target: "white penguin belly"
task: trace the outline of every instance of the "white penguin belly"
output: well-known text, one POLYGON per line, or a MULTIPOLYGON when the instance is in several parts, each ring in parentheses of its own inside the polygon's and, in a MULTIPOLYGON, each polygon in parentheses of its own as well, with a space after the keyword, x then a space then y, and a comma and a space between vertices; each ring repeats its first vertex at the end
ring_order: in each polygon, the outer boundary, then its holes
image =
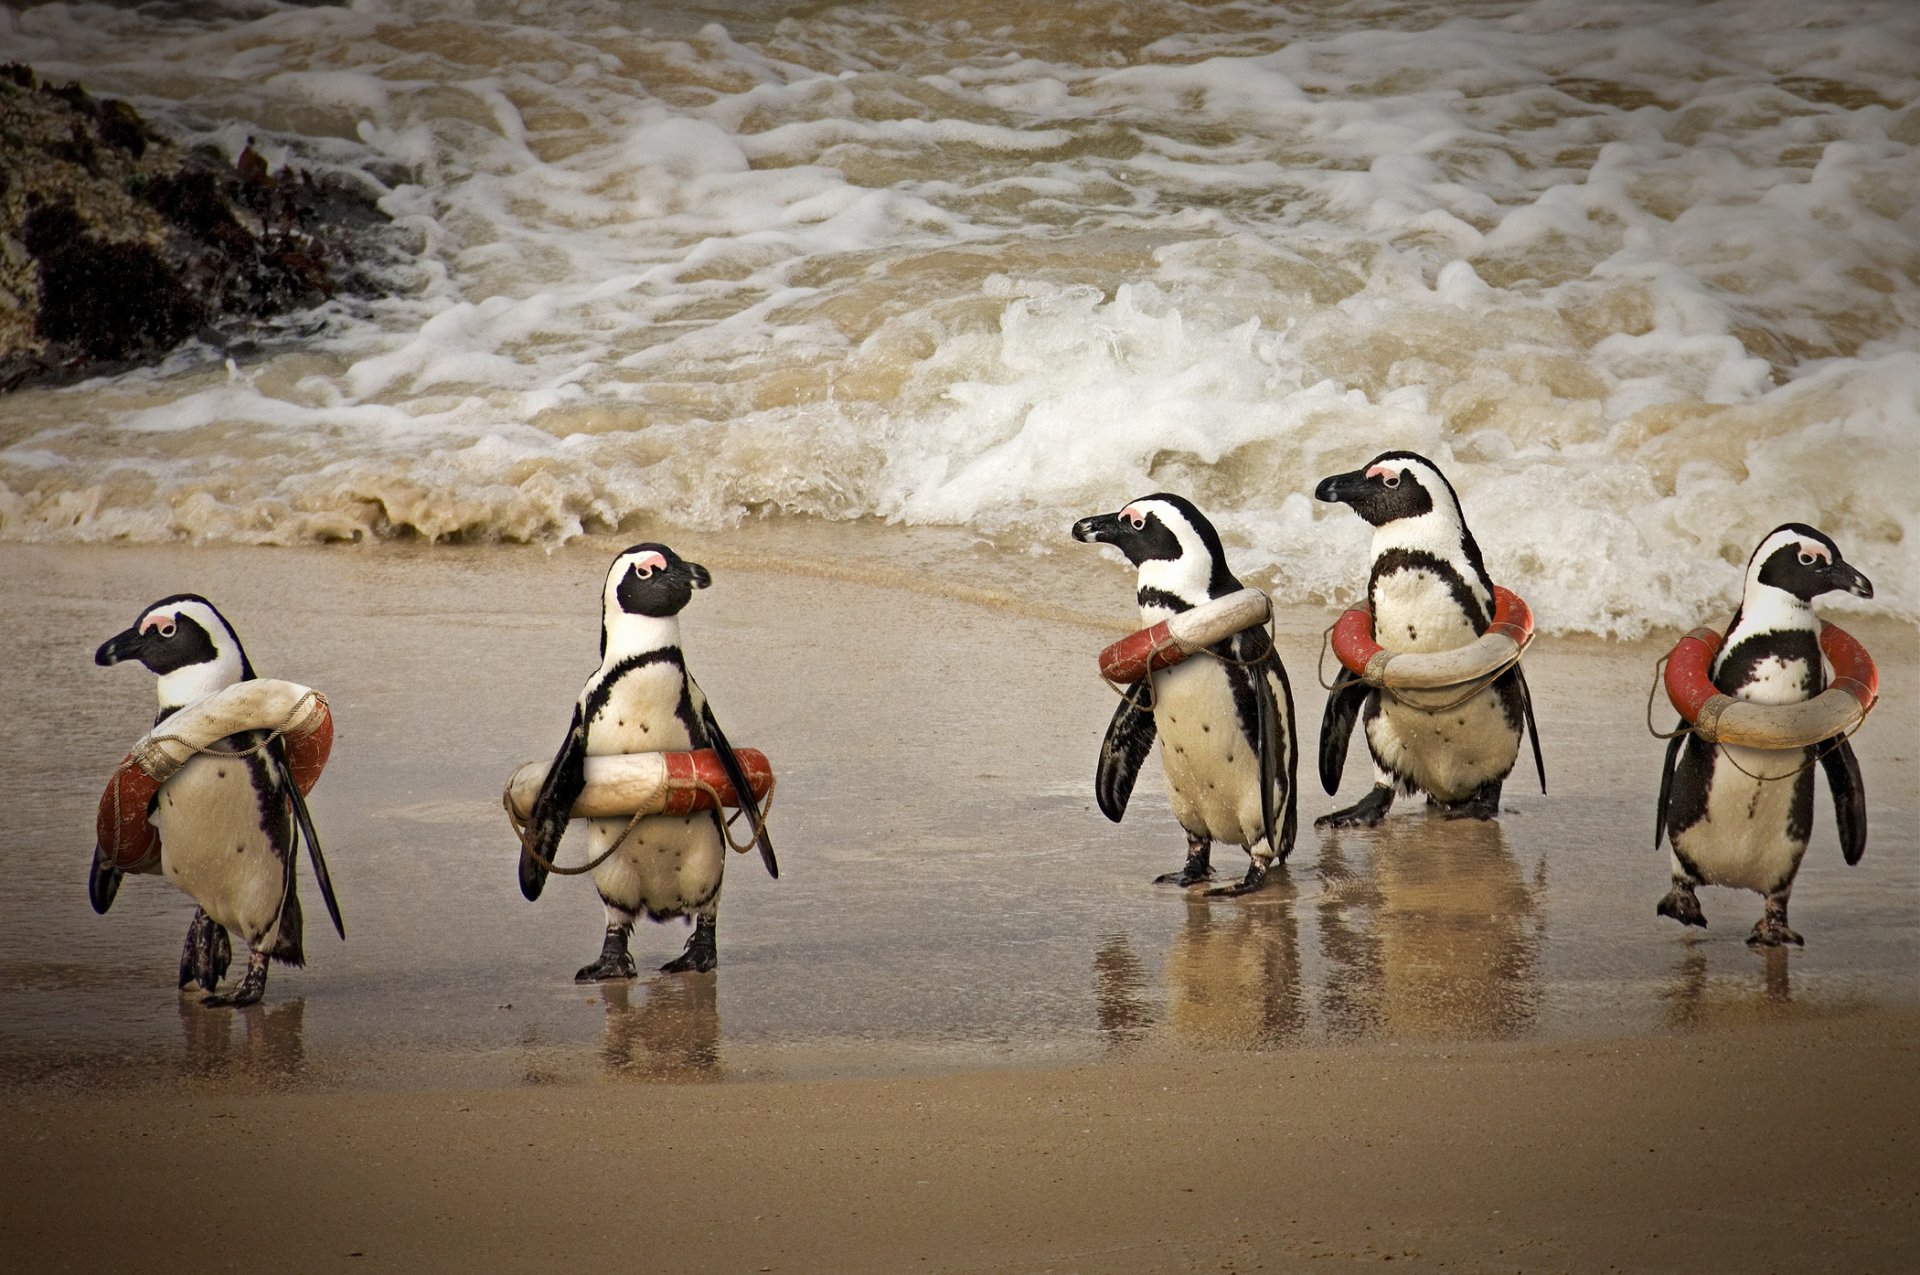
POLYGON ((1449 802, 1462 801, 1482 785, 1509 773, 1517 760, 1520 738, 1508 721, 1497 692, 1489 687, 1459 706, 1438 713, 1407 707, 1382 692, 1381 712, 1367 727, 1367 738, 1375 760, 1388 772, 1402 777, 1439 800, 1449 802))
POLYGON ((1795 874, 1808 842, 1789 837, 1787 831, 1796 789, 1804 780, 1782 778, 1805 766, 1805 754, 1799 750, 1763 750, 1722 745, 1721 755, 1715 758, 1704 817, 1674 837, 1674 844, 1707 883, 1768 893, 1795 874))
MULTIPOLYGON (((1380 714, 1367 727, 1367 738, 1374 757, 1381 767, 1444 802, 1462 801, 1482 785, 1509 773, 1517 760, 1520 736, 1507 720, 1497 693, 1489 687, 1457 707, 1441 712, 1428 712, 1401 704, 1383 691, 1380 714)), ((1449 581, 1431 571, 1414 568, 1387 573, 1374 583, 1375 639, 1385 650, 1428 653, 1451 650, 1472 643, 1477 636, 1449 581)))
MULTIPOLYGON (((710 814, 703 811, 683 816, 653 816, 641 820, 623 848, 592 873, 601 896, 628 911, 643 912, 656 919, 686 915, 709 909, 717 902, 724 871, 726 848, 710 814)), ((589 856, 598 857, 626 830, 628 819, 596 819, 589 822, 589 856)))
MULTIPOLYGON (((593 879, 603 898, 628 911, 643 912, 657 919, 711 909, 717 902, 725 864, 725 846, 710 814, 704 811, 684 816, 652 816, 641 820, 621 850, 593 872, 593 879)), ((685 683, 679 667, 662 661, 630 672, 616 683, 589 730, 587 753, 593 755, 689 749, 693 742, 686 725, 677 714, 685 683)), ((628 818, 589 820, 589 858, 598 857, 627 829, 628 818)))
POLYGON ((161 868, 167 880, 192 898, 213 920, 252 944, 263 941, 277 925, 286 873, 262 824, 260 810, 246 759, 204 756, 193 757, 160 788, 151 821, 161 833, 161 868))
POLYGON ((1203 654, 1154 675, 1154 714, 1170 801, 1175 817, 1190 834, 1246 847, 1263 839, 1259 757, 1242 732, 1225 666, 1203 654))

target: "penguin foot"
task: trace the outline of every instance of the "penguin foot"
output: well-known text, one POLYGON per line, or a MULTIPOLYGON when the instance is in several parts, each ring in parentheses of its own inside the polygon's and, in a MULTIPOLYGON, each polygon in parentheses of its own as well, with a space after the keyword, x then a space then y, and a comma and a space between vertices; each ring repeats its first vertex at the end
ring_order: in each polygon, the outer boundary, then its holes
POLYGON ((1205 892, 1207 897, 1236 897, 1252 893, 1260 889, 1266 882, 1268 875, 1268 866, 1256 860, 1251 863, 1245 876, 1241 881, 1228 885, 1211 888, 1205 892))
POLYGON ((201 1003, 208 1007, 229 1007, 238 1008, 257 1004, 262 1000, 267 980, 268 955, 260 952, 249 952, 247 968, 240 982, 231 993, 209 995, 203 998, 201 1003))
POLYGON ((1317 818, 1315 828, 1376 827, 1383 821, 1393 801, 1393 790, 1386 786, 1377 785, 1354 806, 1317 818))
POLYGON ((631 925, 607 926, 600 956, 595 962, 578 970, 573 979, 578 983, 592 983, 637 978, 637 967, 628 950, 628 940, 631 930, 631 925))
POLYGON ((1804 939, 1787 925, 1784 917, 1769 913, 1756 923, 1746 942, 1749 946, 1771 948, 1785 945, 1804 946, 1804 939))
POLYGON ((184 942, 179 969, 179 988, 184 989, 196 985, 205 993, 213 993, 229 968, 231 957, 231 945, 228 933, 202 909, 196 909, 184 942))
POLYGON ((1435 802, 1443 818, 1448 820, 1475 819, 1485 821, 1498 817, 1502 783, 1496 780, 1483 785, 1468 797, 1458 802, 1435 802))
POLYGON ((1211 880, 1214 876, 1210 863, 1210 847, 1204 843, 1200 848, 1191 850, 1181 870, 1162 874, 1154 878, 1153 884, 1173 884, 1182 888, 1198 883, 1211 880))
POLYGON ((701 917, 696 919, 695 930, 681 956, 662 965, 660 969, 662 973, 709 972, 717 967, 717 947, 714 918, 701 917))
POLYGON ((1708 924, 1694 889, 1690 883, 1676 880, 1669 892, 1657 905, 1656 914, 1672 918, 1684 925, 1706 928, 1708 924))

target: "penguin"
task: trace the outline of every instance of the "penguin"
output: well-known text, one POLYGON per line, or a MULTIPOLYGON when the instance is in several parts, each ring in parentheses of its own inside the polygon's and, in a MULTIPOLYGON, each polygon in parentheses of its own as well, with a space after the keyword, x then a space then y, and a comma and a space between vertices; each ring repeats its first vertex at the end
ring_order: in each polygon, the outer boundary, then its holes
MULTIPOLYGON (((1664 837, 1670 845, 1672 886, 1655 911, 1688 926, 1707 926, 1695 889, 1702 883, 1754 890, 1765 898, 1764 911, 1746 941, 1757 948, 1804 943, 1788 924, 1788 898, 1812 831, 1815 756, 1827 774, 1845 863, 1858 863, 1868 839, 1865 793, 1857 758, 1844 735, 1810 748, 1772 750, 1708 744, 1689 732, 1669 741, 1656 813, 1656 848, 1664 837)), ((1836 589, 1871 599, 1871 581, 1844 560, 1835 542, 1806 524, 1787 523, 1768 534, 1752 554, 1745 573, 1742 599, 1710 668, 1712 683, 1720 693, 1759 704, 1784 705, 1811 699, 1827 688, 1811 599, 1836 589)))
MULTIPOLYGON (((1342 667, 1325 703, 1320 744, 1320 777, 1328 795, 1337 793, 1354 721, 1361 721, 1375 770, 1375 786, 1357 804, 1317 819, 1318 827, 1378 826, 1398 793, 1424 792, 1447 818, 1496 818, 1502 786, 1515 764, 1523 731, 1531 735, 1536 771, 1545 792, 1544 770, 1527 681, 1517 664, 1467 701, 1438 712, 1414 708, 1373 688, 1342 667)), ((1367 595, 1377 644, 1390 651, 1434 652, 1469 644, 1488 629, 1493 617, 1493 585, 1452 486, 1432 461, 1412 452, 1390 450, 1361 469, 1324 478, 1314 489, 1318 500, 1346 504, 1374 527, 1367 595)))
MULTIPOLYGON (((1207 891, 1214 895, 1239 895, 1259 889, 1275 862, 1283 862, 1294 847, 1297 823, 1297 750, 1290 682, 1268 632, 1253 628, 1209 648, 1218 658, 1198 655, 1132 684, 1123 695, 1104 736, 1096 773, 1096 797, 1104 815, 1120 822, 1141 766, 1157 736, 1173 812, 1188 836, 1188 852, 1183 868, 1155 880, 1187 887, 1212 878, 1211 845, 1216 840, 1247 848, 1251 861, 1242 881, 1207 891)), ((1114 545, 1138 568, 1136 600, 1145 627, 1244 588, 1229 570, 1220 538, 1209 520, 1186 498, 1160 492, 1134 501, 1117 512, 1082 518, 1071 529, 1076 541, 1114 545)))
MULTIPOLYGON (((161 786, 150 803, 149 818, 160 834, 162 875, 197 903, 180 959, 179 988, 199 987, 204 1005, 239 1007, 259 1003, 265 992, 269 961, 304 967, 302 914, 293 873, 296 813, 309 825, 280 740, 254 753, 268 732, 248 731, 226 737, 215 746, 222 753, 194 756, 161 786), (237 933, 249 948, 245 973, 232 991, 215 992, 231 960, 231 933, 237 933)), ((236 631, 212 603, 197 594, 176 594, 145 607, 132 626, 101 644, 94 657, 100 667, 134 659, 157 675, 157 725, 184 707, 256 675, 236 631)), ((104 914, 111 906, 124 875, 96 845, 88 892, 95 912, 104 914)))
MULTIPOLYGON (((602 590, 601 664, 580 691, 570 725, 529 814, 519 860, 519 885, 529 902, 540 896, 575 801, 584 787, 588 756, 712 748, 736 793, 748 793, 747 779, 707 700, 687 669, 677 617, 696 590, 710 586, 710 572, 659 543, 642 543, 625 550, 612 562, 602 590)), ((600 957, 577 971, 575 980, 582 983, 635 978, 638 970, 627 946, 636 919, 691 918, 695 927, 681 955, 660 967, 663 972, 711 971, 717 967, 716 921, 728 843, 721 810, 643 817, 628 836, 629 817, 589 819, 588 859, 597 858, 627 835, 622 847, 592 871, 605 911, 605 929, 600 957)), ((769 874, 778 878, 778 866, 767 830, 756 812, 751 816, 760 853, 769 874)))

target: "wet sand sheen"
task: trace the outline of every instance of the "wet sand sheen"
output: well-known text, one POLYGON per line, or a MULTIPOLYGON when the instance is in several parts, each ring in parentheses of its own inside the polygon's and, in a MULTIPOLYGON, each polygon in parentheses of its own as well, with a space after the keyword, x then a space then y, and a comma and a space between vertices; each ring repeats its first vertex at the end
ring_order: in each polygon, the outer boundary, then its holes
MULTIPOLYGON (((1091 769, 1112 694, 1093 677, 1093 652, 1127 622, 1131 574, 1094 554, 998 553, 968 537, 810 526, 670 538, 716 574, 683 618, 688 660, 736 743, 765 748, 782 778, 772 822, 785 873, 769 882, 752 856, 734 857, 714 977, 644 977, 630 987, 576 988, 569 975, 598 945, 599 909, 584 882, 556 881, 537 906, 519 898, 498 786, 518 761, 546 755, 593 660, 597 590, 606 563, 628 540, 525 549, 3 549, 8 614, 28 617, 0 689, 16 724, 0 744, 0 1087, 12 1162, 33 1166, 0 1224, 45 1251, 77 1253, 48 1196, 68 1195, 103 1166, 106 1146, 161 1141, 209 1166, 239 1147, 222 1114, 316 1170, 381 1161, 364 1183, 393 1203, 368 1206, 340 1187, 289 1231, 344 1263, 349 1215, 368 1227, 367 1255, 392 1264, 513 1242, 567 1244, 572 1265, 612 1262, 580 1214, 598 1181, 681 1200, 681 1182, 726 1183, 676 1230, 678 1264, 896 1269, 910 1252, 942 1267, 1149 1269, 1188 1261, 1342 1252, 1378 1260, 1389 1232, 1365 1232, 1389 1208, 1405 1227, 1393 1241, 1431 1256, 1508 1252, 1522 1265, 1668 1250, 1639 1231, 1694 1237, 1719 1198, 1744 1200, 1742 1244, 1799 1242, 1753 1222, 1752 1174, 1796 1156, 1794 1179, 1844 1211, 1826 1223, 1842 1254, 1898 1234, 1875 1219, 1913 1208, 1888 1167, 1845 1146, 1911 1147, 1910 1126, 1877 1118, 1903 1107, 1920 1006, 1920 878, 1910 696, 1920 651, 1910 628, 1850 623, 1878 657, 1889 695, 1856 742, 1866 772, 1873 833, 1865 863, 1845 869, 1828 805, 1794 901, 1808 948, 1756 955, 1742 943, 1759 899, 1720 890, 1703 893, 1712 928, 1691 942, 1652 915, 1666 869, 1649 845, 1659 749, 1640 722, 1658 642, 1630 646, 1548 636, 1530 656, 1552 792, 1511 780, 1498 825, 1442 824, 1409 807, 1374 835, 1307 830, 1282 881, 1250 901, 1184 899, 1146 885, 1184 846, 1154 774, 1143 779, 1125 823, 1091 809, 1091 769), (341 737, 314 805, 350 934, 310 924, 306 971, 275 969, 265 1005, 247 1013, 203 1010, 173 994, 175 953, 190 909, 184 895, 135 879, 94 918, 83 900, 93 803, 108 769, 151 712, 152 679, 131 669, 94 669, 95 645, 148 601, 183 588, 214 597, 264 673, 309 681, 330 693, 341 737), (493 1217, 492 1206, 530 1169, 569 1164, 566 1202, 493 1217), (1628 1179, 1620 1194, 1547 1215, 1547 1183, 1628 1179), (1488 1175, 1479 1213, 1457 1208, 1458 1174, 1488 1175), (1688 1209, 1659 1221, 1650 1191, 1661 1180, 1688 1209), (827 1218, 856 1209, 866 1219, 827 1242, 827 1218), (718 1092, 625 1082, 733 1080, 718 1092), (466 1219, 458 1234, 407 1223, 430 1215, 466 1219)), ((1278 636, 1309 743, 1322 693, 1312 674, 1325 613, 1288 613, 1278 636)), ((171 1176, 118 1239, 147 1237, 214 1187, 171 1176)), ((680 950, 679 927, 642 926, 635 957, 657 965, 680 950)), ((167 1239, 176 1266, 217 1250, 197 1222, 167 1239)), ((1302 823, 1331 808, 1303 758, 1302 823)), ((156 1168, 139 1154, 113 1158, 115 1173, 156 1168)), ((1366 782, 1352 757, 1342 802, 1366 782)))

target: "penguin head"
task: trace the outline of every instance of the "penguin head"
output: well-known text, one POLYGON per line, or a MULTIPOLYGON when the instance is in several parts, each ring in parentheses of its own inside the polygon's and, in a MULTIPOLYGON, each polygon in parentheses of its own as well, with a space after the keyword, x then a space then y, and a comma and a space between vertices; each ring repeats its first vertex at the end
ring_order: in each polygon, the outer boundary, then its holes
POLYGON ((609 571, 605 591, 605 605, 608 618, 618 614, 663 618, 676 615, 687 605, 694 589, 709 587, 711 576, 703 566, 682 559, 667 545, 656 543, 644 543, 628 548, 616 559, 609 571))
POLYGON ((1159 493, 1134 500, 1115 513, 1090 516, 1075 523, 1071 534, 1080 542, 1108 544, 1118 548, 1139 570, 1139 587, 1165 590, 1193 606, 1242 588, 1227 567, 1221 539, 1209 520, 1188 499, 1168 493, 1159 493))
POLYGON ((135 658, 159 677, 158 692, 162 708, 179 707, 241 681, 253 679, 254 673, 237 634, 213 604, 197 594, 178 594, 157 601, 143 610, 132 626, 104 642, 96 651, 95 663, 104 666, 135 658))
POLYGON ((1830 591, 1843 590, 1860 597, 1872 598, 1874 589, 1866 576, 1844 561, 1834 540, 1811 526, 1790 522, 1775 529, 1758 546, 1749 560, 1746 582, 1749 591, 1757 586, 1779 590, 1805 602, 1830 591))
POLYGON ((1448 522, 1463 525, 1458 500, 1450 484, 1434 463, 1413 452, 1385 452, 1361 469, 1323 478, 1314 490, 1317 500, 1346 504, 1374 527, 1438 513, 1448 522))

